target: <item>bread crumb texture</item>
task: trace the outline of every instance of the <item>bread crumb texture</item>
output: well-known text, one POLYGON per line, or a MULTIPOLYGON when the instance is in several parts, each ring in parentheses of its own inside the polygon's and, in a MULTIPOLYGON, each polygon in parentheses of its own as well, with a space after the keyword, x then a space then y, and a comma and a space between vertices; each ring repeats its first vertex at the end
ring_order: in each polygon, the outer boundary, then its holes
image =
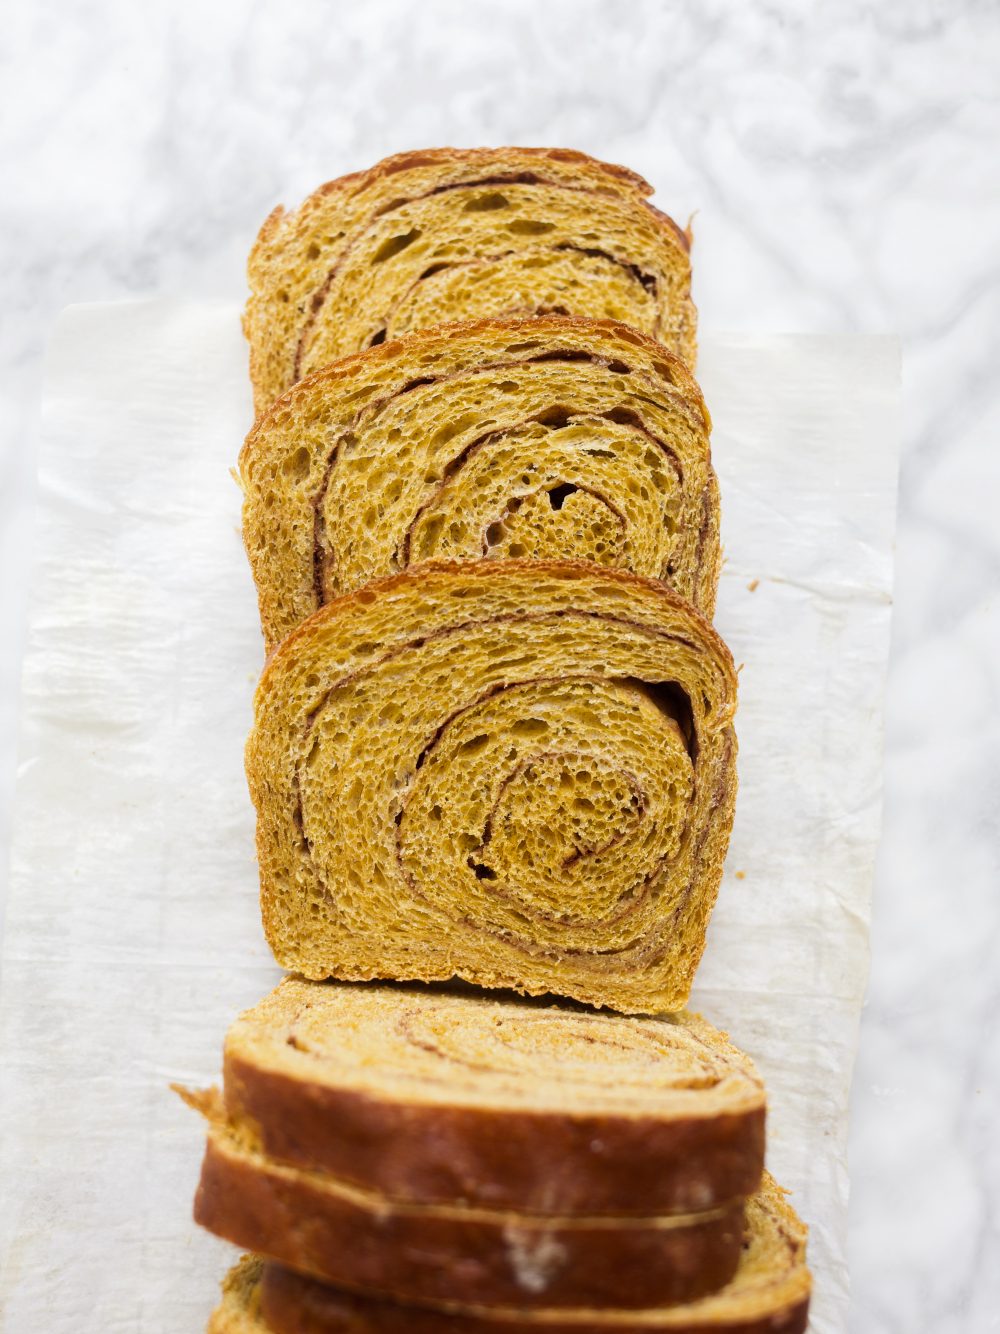
POLYGON ((317 607, 378 577, 425 559, 577 558, 665 580, 710 618, 714 605, 720 560, 718 488, 710 457, 709 418, 700 391, 684 364, 650 339, 613 321, 547 316, 533 320, 485 320, 416 333, 327 367, 298 384, 276 402, 249 434, 240 459, 245 544, 256 580, 265 639, 272 648, 317 607))
POLYGON ((315 613, 273 655, 260 682, 246 758, 250 789, 258 814, 258 851, 264 926, 279 963, 312 978, 445 980, 451 977, 535 994, 549 991, 628 1012, 676 1010, 685 1004, 721 876, 735 798, 735 675, 730 653, 692 606, 657 582, 580 563, 488 560, 466 564, 426 563, 347 595, 315 613))
POLYGON ((632 172, 568 150, 503 148, 430 150, 388 158, 371 169, 323 185, 293 212, 277 207, 263 225, 250 256, 248 271, 251 293, 243 323, 251 348, 251 371, 258 413, 299 378, 337 359, 417 329, 467 318, 551 313, 591 315, 621 320, 650 335, 694 365, 696 317, 690 294, 689 237, 673 221, 647 203, 650 186, 632 172))

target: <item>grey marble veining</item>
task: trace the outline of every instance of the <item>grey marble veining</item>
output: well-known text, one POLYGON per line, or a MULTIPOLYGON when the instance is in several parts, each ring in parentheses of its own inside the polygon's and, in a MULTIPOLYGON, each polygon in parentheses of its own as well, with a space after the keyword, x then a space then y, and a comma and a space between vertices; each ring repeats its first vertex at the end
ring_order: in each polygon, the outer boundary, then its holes
POLYGON ((988 0, 812 6, 784 0, 743 4, 509 0, 501 3, 371 0, 366 5, 80 2, 14 7, 0 49, 0 142, 4 169, 0 429, 0 811, 5 822, 13 771, 14 704, 30 545, 33 448, 44 339, 62 305, 158 290, 227 297, 242 291, 244 255, 259 222, 276 201, 293 203, 319 181, 403 148, 443 143, 559 143, 629 163, 657 185, 659 203, 682 220, 696 211, 696 294, 705 329, 900 332, 904 339, 905 409, 893 657, 887 689, 885 830, 876 891, 872 976, 854 1095, 852 1145, 852 1260, 856 1334, 980 1334, 1000 1327, 1000 1142, 994 1130, 1000 1091, 1000 910, 997 815, 1000 523, 1000 385, 995 368, 1000 335, 1000 10, 988 0))

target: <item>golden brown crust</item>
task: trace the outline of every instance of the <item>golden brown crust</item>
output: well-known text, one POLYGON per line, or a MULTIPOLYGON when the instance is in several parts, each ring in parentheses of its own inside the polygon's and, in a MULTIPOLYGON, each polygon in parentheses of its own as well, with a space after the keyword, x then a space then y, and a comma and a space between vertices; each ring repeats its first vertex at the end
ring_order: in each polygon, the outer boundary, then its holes
POLYGON ((271 658, 256 694, 256 725, 246 749, 248 778, 257 813, 264 926, 280 963, 307 976, 432 981, 452 978, 534 994, 553 992, 632 1013, 672 1011, 685 1005, 718 887, 735 797, 735 673, 730 654, 714 631, 685 601, 656 581, 573 562, 487 561, 458 564, 429 562, 337 599, 300 626, 271 658), (454 818, 483 825, 480 835, 461 835, 463 848, 485 847, 500 809, 503 822, 484 867, 458 853, 447 822, 434 832, 442 807, 423 813, 445 775, 455 808, 454 818), (530 876, 516 869, 536 845, 540 861, 530 876), (486 731, 468 733, 478 746, 452 750, 481 717, 486 731), (553 808, 538 826, 539 800, 553 808), (350 732, 337 726, 339 715, 354 719, 350 732), (490 772, 467 785, 483 763, 490 772), (460 881, 463 910, 453 902, 460 881), (502 742, 508 759, 493 758, 502 742))
MULTIPOLYGON (((631 267, 649 290, 635 297, 632 324, 651 322, 651 329, 693 364, 695 311, 690 300, 689 234, 646 201, 651 187, 633 172, 571 150, 506 148, 469 150, 443 149, 402 154, 318 188, 294 213, 275 208, 264 223, 249 257, 250 299, 243 325, 251 347, 251 371, 257 411, 262 412, 289 384, 314 367, 367 344, 373 331, 358 310, 358 297, 369 285, 353 283, 343 267, 344 257, 367 228, 377 227, 385 214, 449 190, 472 190, 495 183, 523 191, 529 203, 532 189, 589 191, 594 203, 571 230, 561 223, 544 244, 529 231, 513 240, 544 260, 537 276, 523 268, 510 290, 525 292, 525 272, 537 286, 527 294, 533 313, 554 300, 572 313, 601 314, 615 286, 628 307, 630 299, 621 285, 631 267), (321 311, 320 321, 355 322, 316 346, 322 359, 304 364, 302 339, 321 311), (581 249, 573 258, 578 266, 597 267, 588 284, 575 286, 570 268, 552 286, 547 279, 560 268, 556 249, 581 249), (595 225, 595 209, 606 221, 595 225)), ((464 290, 460 275, 447 275, 452 287, 434 296, 423 314, 420 293, 406 283, 425 283, 421 265, 400 269, 395 290, 376 300, 371 310, 406 327, 441 323, 465 313, 515 310, 502 301, 503 276, 484 283, 479 293, 464 290), (418 303, 407 314, 385 315, 399 301, 418 303)), ((452 265, 518 263, 516 257, 507 261, 496 237, 486 223, 479 250, 459 247, 446 261, 452 265)), ((441 256, 425 239, 430 272, 441 274, 441 256)), ((433 232, 435 222, 424 207, 420 220, 433 232)), ((444 222, 442 236, 451 240, 456 229, 444 222)))
MULTIPOLYGON (((679 391, 696 408, 708 430, 711 426, 709 412, 697 381, 686 363, 675 353, 644 332, 613 319, 581 315, 546 315, 528 317, 484 317, 452 322, 447 325, 447 336, 454 339, 465 339, 502 330, 516 337, 542 336, 576 329, 583 333, 602 332, 627 342, 662 361, 669 370, 679 391)), ((351 379, 359 367, 371 367, 391 363, 407 350, 416 357, 422 351, 436 348, 442 339, 442 326, 419 329, 393 340, 349 354, 316 370, 287 388, 256 419, 244 442, 239 461, 241 468, 259 438, 270 429, 283 412, 300 400, 308 390, 351 379)))
POLYGON ((538 1213, 652 1215, 713 1209, 758 1189, 763 1163, 765 1111, 764 1087, 748 1059, 699 1016, 632 1019, 504 998, 454 995, 426 989, 286 981, 236 1022, 227 1036, 224 1063, 225 1107, 209 1107, 212 1118, 247 1128, 258 1148, 275 1160, 328 1173, 397 1202, 469 1204, 538 1213))
MULTIPOLYGON (((443 561, 429 561, 417 569, 405 569, 341 596, 319 610, 286 638, 279 647, 283 658, 288 656, 289 646, 308 637, 316 628, 355 607, 370 605, 374 596, 390 595, 421 582, 450 574, 488 583, 496 579, 524 577, 540 583, 548 576, 582 582, 618 583, 624 591, 639 594, 642 588, 678 611, 688 613, 698 625, 698 632, 715 653, 732 664, 732 656, 727 645, 715 628, 682 597, 658 580, 614 569, 596 571, 590 563, 553 560, 528 561, 519 559, 502 562, 500 567, 487 561, 462 563, 443 561)), ((263 693, 276 657, 272 653, 257 686, 257 697, 263 693)), ((732 668, 732 697, 724 714, 725 722, 730 721, 735 713, 735 668, 732 668)))
POLYGON ((765 1108, 664 1122, 651 1118, 565 1117, 531 1113, 389 1103, 358 1092, 289 1079, 232 1057, 226 1060, 226 1100, 232 1114, 262 1127, 262 1142, 269 1157, 327 1171, 396 1199, 429 1203, 459 1200, 499 1209, 541 1210, 545 1205, 564 1213, 629 1214, 684 1212, 700 1206, 707 1208, 753 1192, 759 1182, 765 1135, 765 1108), (596 1142, 602 1147, 599 1157, 588 1151, 596 1142))
POLYGON ((743 1224, 742 1200, 711 1213, 640 1220, 539 1217, 470 1209, 391 1205, 380 1197, 348 1189, 331 1177, 280 1166, 258 1154, 241 1150, 223 1131, 211 1129, 195 1204, 195 1221, 221 1237, 328 1282, 405 1301, 453 1301, 476 1305, 643 1307, 696 1300, 728 1283, 739 1261, 743 1224))
POLYGON ((772 1181, 767 1179, 760 1193, 747 1203, 745 1238, 739 1268, 731 1282, 716 1293, 692 1304, 643 1310, 464 1308, 448 1303, 436 1309, 399 1305, 390 1300, 340 1291, 271 1263, 262 1267, 257 1259, 248 1257, 227 1278, 215 1328, 218 1334, 397 1334, 553 1334, 636 1334, 657 1329, 665 1334, 805 1334, 812 1281, 806 1265, 806 1230, 772 1181))
MULTIPOLYGON (((277 1264, 265 1264, 261 1284, 262 1324, 274 1334, 511 1334, 534 1330, 537 1323, 519 1313, 495 1313, 482 1311, 474 1315, 418 1308, 349 1293, 297 1274, 277 1264)), ((805 1334, 808 1324, 809 1299, 805 1297, 786 1307, 760 1316, 742 1317, 706 1324, 695 1317, 692 1322, 660 1326, 676 1334, 805 1334)), ((587 1319, 547 1320, 536 1327, 545 1334, 607 1334, 610 1329, 620 1334, 637 1334, 658 1327, 648 1321, 632 1322, 623 1314, 612 1326, 607 1320, 587 1319)))
POLYGON ((697 384, 683 363, 652 339, 614 320, 545 316, 529 320, 476 320, 424 330, 351 356, 309 375, 278 399, 249 432, 240 456, 244 540, 257 587, 265 642, 271 649, 303 619, 338 594, 421 559, 522 555, 588 559, 663 579, 710 618, 714 605, 720 560, 718 486, 710 460, 710 419, 697 384))
POLYGON ((410 150, 389 156, 368 170, 351 173, 323 184, 316 193, 329 193, 343 188, 355 182, 361 182, 359 189, 375 180, 417 167, 432 165, 439 166, 447 162, 476 166, 495 166, 507 159, 516 164, 523 158, 557 162, 597 169, 643 195, 651 195, 654 189, 645 179, 628 167, 598 160, 578 150, 562 148, 520 147, 513 149, 443 147, 435 149, 410 150))
MULTIPOLYGON (((397 173, 419 167, 439 167, 452 162, 473 168, 515 165, 525 158, 596 168, 641 196, 650 196, 654 189, 645 179, 625 166, 607 163, 575 150, 527 147, 509 150, 487 148, 471 149, 445 148, 409 151, 389 156, 368 169, 348 173, 321 184, 299 207, 299 212, 306 213, 316 208, 319 200, 340 194, 358 194, 379 181, 397 173)), ((252 274, 256 259, 273 241, 282 219, 288 215, 283 205, 277 205, 266 218, 259 231, 250 255, 249 266, 252 274)), ((656 210, 686 244, 690 237, 666 214, 656 210)))

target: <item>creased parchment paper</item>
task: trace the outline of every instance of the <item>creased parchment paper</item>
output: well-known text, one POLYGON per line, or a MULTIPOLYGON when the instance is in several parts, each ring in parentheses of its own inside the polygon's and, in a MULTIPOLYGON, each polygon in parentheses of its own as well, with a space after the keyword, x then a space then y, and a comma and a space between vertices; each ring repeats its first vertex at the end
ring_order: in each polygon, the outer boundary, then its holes
MULTIPOLYGON (((49 354, 40 473, 40 551, 23 688, 22 737, 9 909, 0 979, 2 1328, 10 1334, 188 1334, 202 1329, 233 1249, 195 1229, 190 1214, 201 1149, 201 1124, 166 1088, 173 1079, 202 1085, 216 1078, 225 1027, 279 979, 259 929, 252 815, 241 766, 262 650, 251 583, 238 536, 239 493, 228 473, 250 420, 245 351, 236 307, 157 301, 68 309, 58 322, 49 354)), ((734 837, 694 1001, 756 1058, 770 1088, 769 1162, 811 1227, 815 1334, 840 1334, 845 1326, 846 1103, 867 966, 870 891, 880 809, 881 702, 888 646, 897 454, 898 350, 889 338, 705 337, 698 372, 713 414, 727 556, 716 622, 743 666, 738 721, 741 787, 734 837)))

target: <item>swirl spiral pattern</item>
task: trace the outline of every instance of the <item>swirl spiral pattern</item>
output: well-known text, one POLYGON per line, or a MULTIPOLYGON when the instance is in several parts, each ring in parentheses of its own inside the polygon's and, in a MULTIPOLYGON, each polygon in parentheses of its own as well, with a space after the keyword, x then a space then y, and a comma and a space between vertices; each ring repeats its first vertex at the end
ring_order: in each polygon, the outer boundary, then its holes
POLYGON ((270 660, 258 690, 246 767, 257 814, 264 928, 280 963, 311 978, 463 979, 535 994, 549 991, 627 1011, 676 1010, 685 1004, 720 878, 735 797, 735 673, 728 649, 699 614, 663 584, 574 562, 482 561, 468 564, 426 563, 329 604, 293 633, 270 660))
POLYGON ((533 320, 483 321, 426 331, 334 364, 294 387, 255 425, 241 453, 245 541, 257 585, 265 640, 272 647, 319 606, 378 577, 426 559, 537 558, 588 560, 664 580, 710 617, 719 569, 718 488, 710 457, 708 414, 697 385, 683 364, 651 340, 613 321, 546 317, 533 320))
POLYGON ((332 361, 413 330, 460 319, 554 313, 600 316, 621 320, 653 336, 693 365, 695 314, 690 297, 689 238, 675 223, 645 202, 652 188, 634 173, 575 152, 508 148, 497 150, 432 150, 389 158, 368 171, 326 184, 289 215, 279 208, 265 221, 249 261, 251 296, 245 318, 258 413, 297 380, 332 361))

